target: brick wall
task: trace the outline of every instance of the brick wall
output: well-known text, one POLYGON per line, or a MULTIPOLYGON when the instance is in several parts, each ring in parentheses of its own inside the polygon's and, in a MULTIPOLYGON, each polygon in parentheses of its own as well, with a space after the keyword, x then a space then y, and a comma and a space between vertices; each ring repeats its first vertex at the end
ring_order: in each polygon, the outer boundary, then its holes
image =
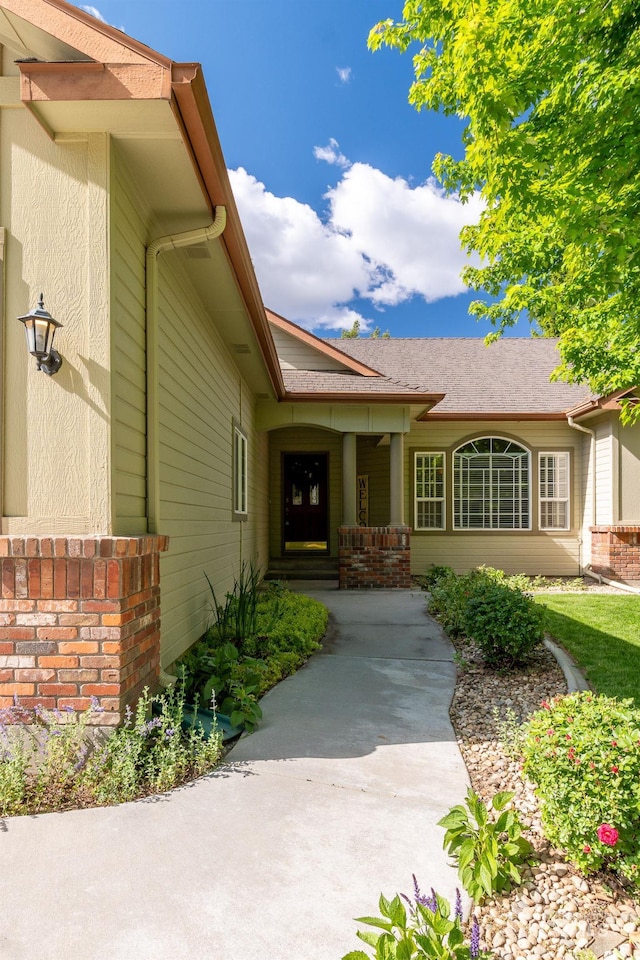
POLYGON ((593 571, 607 577, 611 577, 623 580, 640 580, 640 525, 598 525, 590 528, 591 534, 591 567, 593 571))
POLYGON ((72 707, 82 711, 95 696, 103 710, 95 719, 105 725, 119 724, 126 705, 136 700, 144 686, 156 687, 160 660, 160 608, 159 553, 167 549, 169 538, 157 536, 118 538, 13 537, 1 536, 0 541, 1 590, 0 595, 0 707, 11 705, 15 693, 25 706, 72 707))
POLYGON ((411 584, 410 563, 410 528, 403 526, 387 527, 339 527, 339 588, 344 589, 375 588, 409 588, 411 584))

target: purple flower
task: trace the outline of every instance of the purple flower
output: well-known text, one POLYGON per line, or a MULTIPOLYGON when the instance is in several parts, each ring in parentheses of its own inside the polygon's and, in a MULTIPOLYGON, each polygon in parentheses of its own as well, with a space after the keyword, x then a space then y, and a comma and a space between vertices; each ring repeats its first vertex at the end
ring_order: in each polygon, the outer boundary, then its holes
POLYGON ((75 712, 73 707, 70 705, 66 705, 62 708, 67 714, 73 713, 75 712))
POLYGON ((459 888, 456 888, 455 911, 455 917, 461 921, 463 918, 462 900, 461 895, 459 888))
POLYGON ((169 739, 174 735, 175 731, 173 728, 168 728, 165 732, 165 739, 169 739))
POLYGON ((414 890, 414 894, 415 902, 427 908, 432 912, 435 913, 437 909, 437 899, 435 891, 432 887, 430 898, 426 895, 422 894, 419 888, 415 874, 413 874, 414 890))
POLYGON ((142 736, 148 736, 152 731, 160 726, 162 722, 160 717, 155 717, 146 723, 145 723, 141 731, 142 736))
POLYGON ((475 960, 480 956, 480 927, 476 916, 474 915, 472 922, 470 945, 470 956, 475 960))

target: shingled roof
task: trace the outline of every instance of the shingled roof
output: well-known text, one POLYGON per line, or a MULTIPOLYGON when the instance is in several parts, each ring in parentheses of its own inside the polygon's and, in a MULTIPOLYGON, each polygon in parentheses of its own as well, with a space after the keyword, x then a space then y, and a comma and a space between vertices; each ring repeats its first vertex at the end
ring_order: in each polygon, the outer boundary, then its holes
POLYGON ((412 385, 384 376, 362 376, 347 370, 343 373, 336 371, 291 370, 286 368, 282 372, 288 399, 302 399, 317 400, 320 393, 324 399, 330 396, 344 398, 351 397, 355 400, 399 401, 408 403, 433 405, 442 399, 442 395, 431 391, 426 391, 416 384, 412 385))
POLYGON ((593 396, 587 386, 550 381, 549 377, 559 362, 556 339, 548 338, 517 338, 505 337, 488 346, 479 338, 349 338, 327 341, 335 348, 379 371, 385 376, 426 392, 445 394, 444 399, 427 415, 430 420, 439 417, 497 415, 530 417, 560 415, 593 396))

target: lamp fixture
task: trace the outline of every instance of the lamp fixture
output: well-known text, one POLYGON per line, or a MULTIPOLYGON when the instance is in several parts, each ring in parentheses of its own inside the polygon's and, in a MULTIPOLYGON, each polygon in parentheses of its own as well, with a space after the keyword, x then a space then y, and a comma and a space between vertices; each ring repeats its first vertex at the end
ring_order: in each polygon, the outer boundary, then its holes
POLYGON ((37 308, 26 315, 18 318, 24 325, 29 353, 35 357, 37 362, 37 368, 50 376, 58 372, 62 364, 62 357, 53 347, 54 338, 57 328, 63 326, 60 322, 54 319, 44 308, 43 294, 41 292, 37 308))

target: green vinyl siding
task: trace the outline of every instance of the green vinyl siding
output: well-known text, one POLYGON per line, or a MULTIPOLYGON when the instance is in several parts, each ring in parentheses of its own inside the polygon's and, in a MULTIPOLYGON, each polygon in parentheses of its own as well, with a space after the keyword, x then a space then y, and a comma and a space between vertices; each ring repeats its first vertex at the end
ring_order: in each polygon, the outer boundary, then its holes
POLYGON ((135 189, 130 182, 115 146, 112 150, 111 223, 112 372, 113 414, 112 451, 113 459, 113 525, 115 534, 135 535, 147 533, 146 508, 146 372, 145 349, 145 256, 146 230, 143 218, 134 201, 135 189))

